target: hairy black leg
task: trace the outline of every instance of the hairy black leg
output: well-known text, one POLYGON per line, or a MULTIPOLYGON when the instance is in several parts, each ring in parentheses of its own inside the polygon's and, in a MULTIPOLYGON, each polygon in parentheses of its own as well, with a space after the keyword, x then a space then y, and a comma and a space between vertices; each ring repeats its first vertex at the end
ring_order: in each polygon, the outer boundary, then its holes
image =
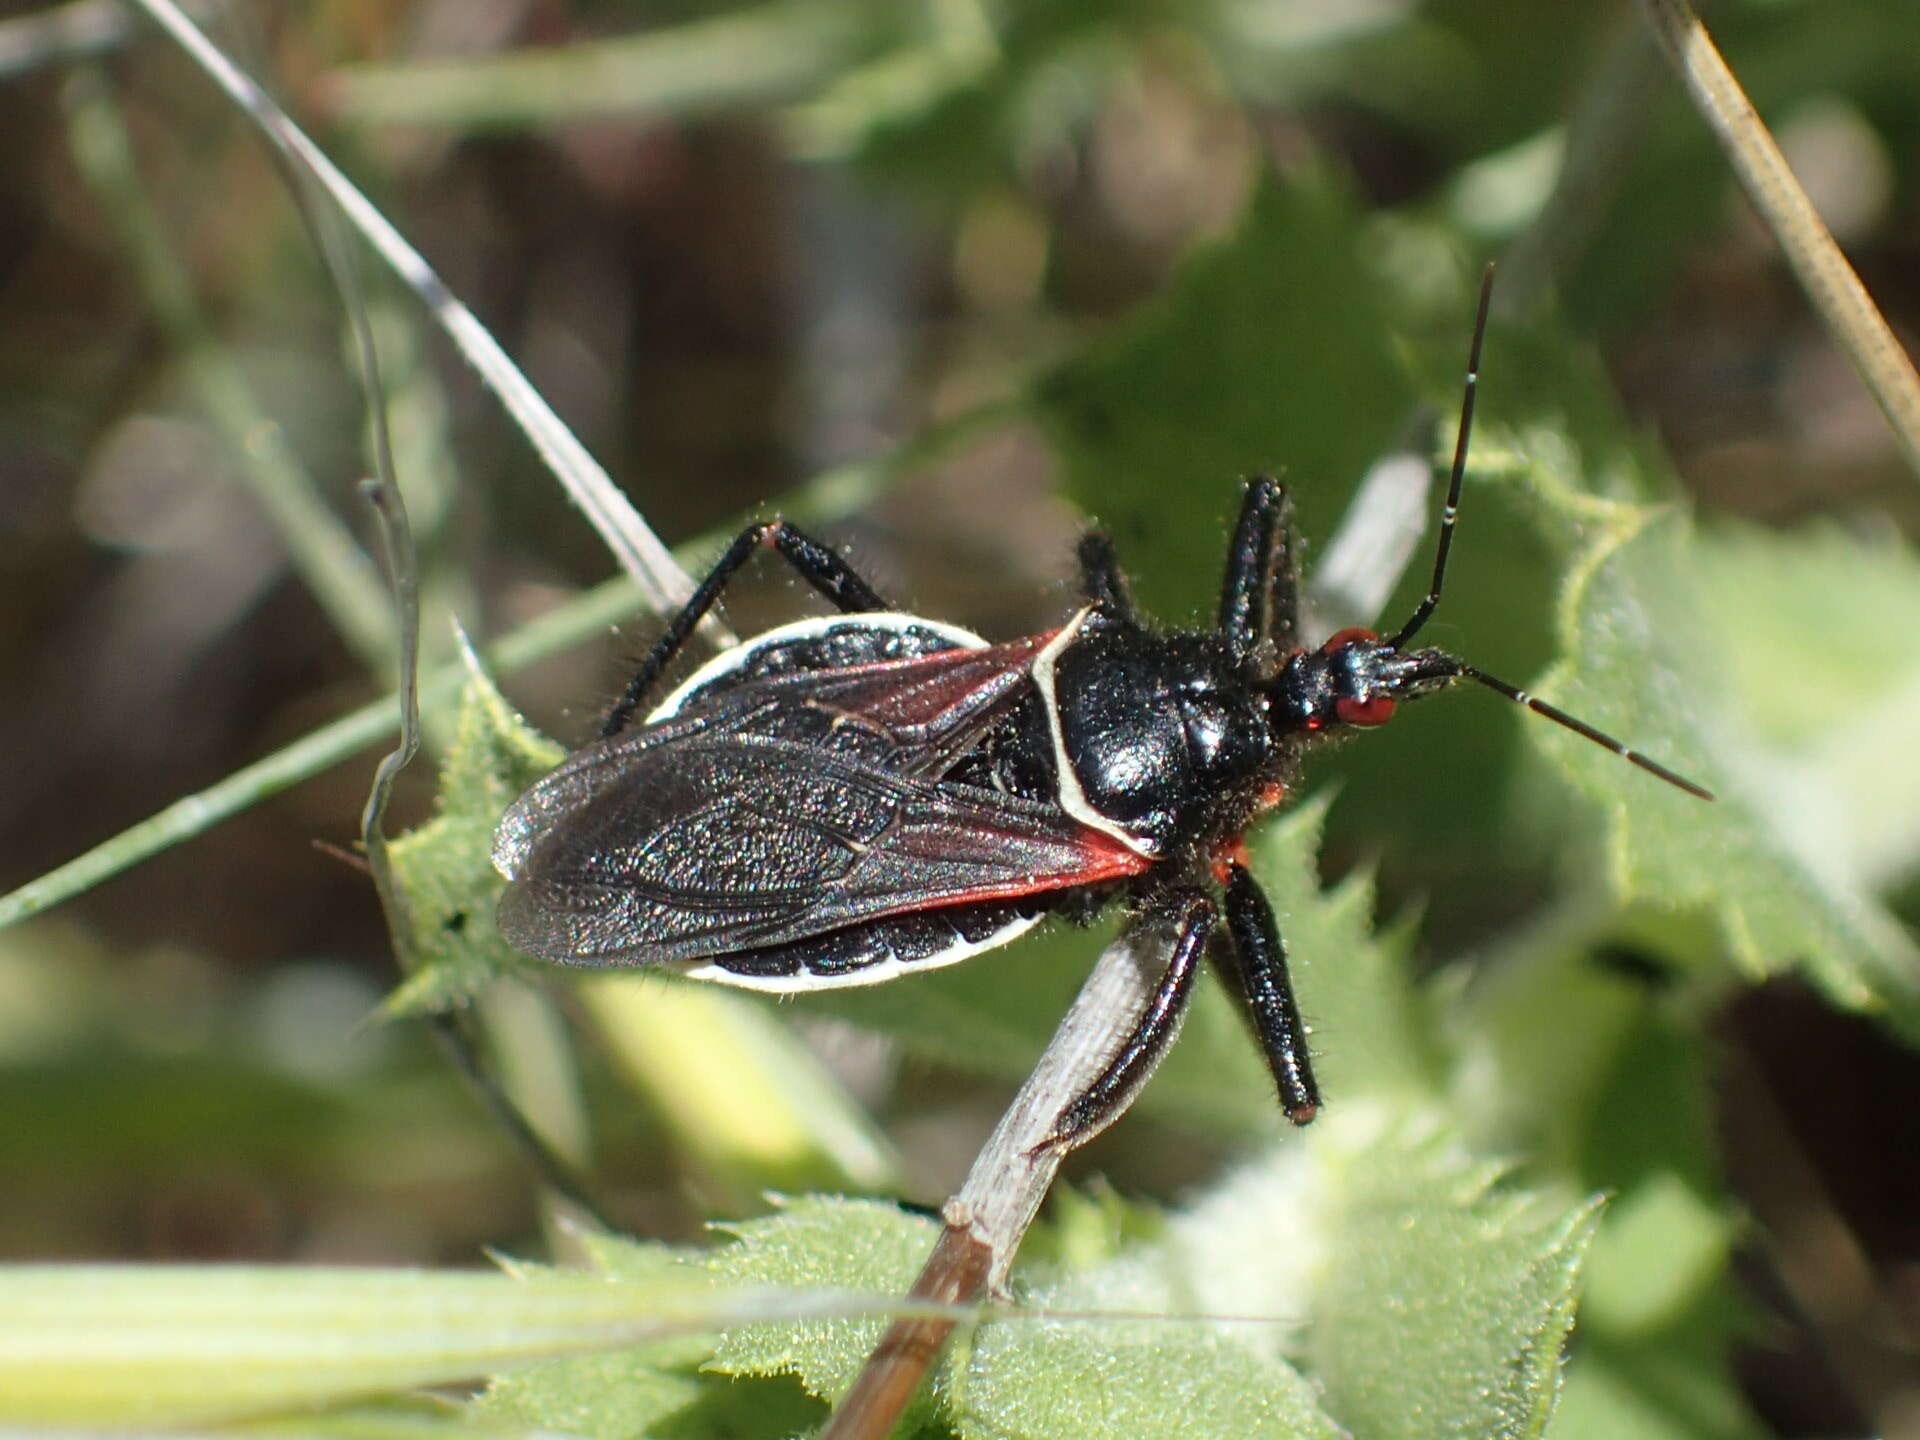
POLYGON ((1118 618, 1137 625, 1138 617, 1126 578, 1118 563, 1110 538, 1100 530, 1085 533, 1077 546, 1077 557, 1081 573, 1081 592, 1088 602, 1102 605, 1118 618))
POLYGON ((1298 644, 1298 581, 1291 504, 1285 487, 1272 477, 1258 476, 1248 481, 1240 514, 1229 548, 1220 599, 1219 626, 1236 656, 1247 658, 1262 641, 1269 641, 1284 654, 1298 644))
POLYGON ((1311 1122, 1320 1107, 1320 1095, 1312 1073, 1307 1044, 1307 1032, 1293 997, 1285 950, 1269 901, 1246 868, 1233 864, 1225 888, 1225 908, 1232 953, 1215 952, 1232 988, 1241 995, 1253 1030, 1274 1077, 1284 1113, 1297 1126, 1311 1122))
POLYGON ((600 734, 606 739, 622 730, 738 570, 761 548, 774 549, 803 579, 845 613, 887 610, 886 602, 833 550, 781 519, 750 525, 733 541, 684 606, 669 623, 607 717, 600 734))
POLYGON ((1062 1109, 1042 1147, 1073 1148, 1115 1120, 1164 1055, 1178 1029, 1201 958, 1218 919, 1218 906, 1203 890, 1178 889, 1158 897, 1130 921, 1131 936, 1143 938, 1151 928, 1169 928, 1174 937, 1166 969, 1125 1043, 1084 1091, 1062 1109))

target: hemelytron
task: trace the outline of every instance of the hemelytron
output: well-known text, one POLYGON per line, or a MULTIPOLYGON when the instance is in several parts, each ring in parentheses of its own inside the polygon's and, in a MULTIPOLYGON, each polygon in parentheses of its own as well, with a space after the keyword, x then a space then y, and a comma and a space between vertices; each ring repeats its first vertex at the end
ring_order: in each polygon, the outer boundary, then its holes
POLYGON ((1059 630, 1004 643, 893 609, 832 550, 778 519, 745 529, 669 624, 592 743, 570 756, 508 809, 496 837, 494 861, 509 883, 497 913, 501 932, 515 947, 553 962, 595 966, 667 965, 698 977, 774 992, 866 984, 967 958, 1010 941, 1049 914, 1086 915, 1119 898, 1132 925, 1171 935, 1166 968, 1132 1038, 1056 1122, 1053 1140, 1069 1145, 1105 1124, 1153 1067, 1172 1037, 1204 954, 1243 1003, 1290 1119, 1307 1123, 1320 1104, 1273 910, 1246 865, 1243 837, 1251 822, 1290 793, 1303 749, 1316 738, 1383 725, 1401 704, 1466 679, 1495 690, 1703 799, 1707 791, 1574 718, 1440 650, 1410 646, 1440 601, 1464 475, 1489 294, 1483 289, 1430 589, 1393 636, 1351 628, 1310 649, 1299 643, 1297 551, 1285 487, 1265 476, 1248 482, 1227 555, 1213 630, 1158 631, 1137 612, 1108 539, 1093 531, 1078 546, 1083 604, 1059 630), (633 724, 664 672, 735 574, 760 549, 773 549, 842 613, 781 626, 713 659, 633 724))

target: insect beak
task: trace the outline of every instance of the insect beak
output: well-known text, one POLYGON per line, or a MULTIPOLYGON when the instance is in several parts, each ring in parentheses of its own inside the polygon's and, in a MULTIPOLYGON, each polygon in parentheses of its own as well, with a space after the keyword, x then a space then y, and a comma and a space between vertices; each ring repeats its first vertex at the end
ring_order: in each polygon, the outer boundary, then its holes
POLYGON ((1397 699, 1416 698, 1446 687, 1465 674, 1465 666, 1460 660, 1439 650, 1426 649, 1409 652, 1383 651, 1376 659, 1376 675, 1380 688, 1397 699))
MULTIPOLYGON (((1335 719, 1347 726, 1372 729, 1391 720, 1399 703, 1441 689, 1467 672, 1462 662, 1438 650, 1400 651, 1390 642, 1367 636, 1339 637, 1322 651, 1324 682, 1331 692, 1324 698, 1335 719)), ((1310 717, 1307 729, 1319 728, 1310 717)), ((1320 713, 1319 724, 1327 722, 1324 712, 1320 713)))

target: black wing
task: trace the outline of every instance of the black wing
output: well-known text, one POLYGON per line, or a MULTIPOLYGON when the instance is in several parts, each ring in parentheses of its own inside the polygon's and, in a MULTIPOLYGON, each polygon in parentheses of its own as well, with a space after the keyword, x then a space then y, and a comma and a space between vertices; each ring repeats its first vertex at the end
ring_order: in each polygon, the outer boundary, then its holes
POLYGON ((1148 863, 1112 837, 1083 825, 1053 805, 942 777, 975 736, 1011 703, 1033 645, 1026 643, 904 662, 740 686, 714 701, 578 752, 509 808, 496 840, 495 863, 511 882, 498 910, 501 933, 516 947, 545 959, 578 964, 630 964, 699 960, 796 941, 876 918, 972 902, 1014 898, 1136 874, 1148 863), (1001 664, 979 664, 997 649, 1001 664))

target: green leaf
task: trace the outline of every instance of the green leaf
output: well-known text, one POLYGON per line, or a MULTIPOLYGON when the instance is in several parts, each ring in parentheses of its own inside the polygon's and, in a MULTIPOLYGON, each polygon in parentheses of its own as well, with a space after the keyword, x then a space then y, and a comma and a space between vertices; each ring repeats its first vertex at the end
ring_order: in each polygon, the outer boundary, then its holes
MULTIPOLYGON (((662 1422, 700 1403, 708 1387, 696 1370, 712 1352, 712 1335, 692 1333, 629 1348, 545 1362, 498 1377, 474 1404, 474 1413, 488 1420, 552 1428, 607 1440, 649 1432, 662 1422)), ((583 1237, 597 1269, 621 1280, 701 1285, 711 1282, 694 1253, 612 1237, 583 1237)), ((545 1267, 515 1264, 512 1271, 525 1276, 553 1273, 545 1267)))
POLYGON ((961 1372, 948 1378, 952 1420, 967 1437, 1160 1434, 1175 1414, 1182 1436, 1523 1436, 1539 1434, 1552 1407, 1583 1251, 1593 1231, 1597 1201, 1575 1203, 1497 1184, 1498 1169, 1471 1158, 1430 1106, 1350 1100, 1304 1137, 1271 1147, 1233 1171, 1192 1206, 1152 1223, 1108 1219, 1113 1232, 1145 1235, 1086 1265, 1037 1262, 1038 1246, 1015 1272, 1016 1298, 1039 1316, 982 1325, 961 1372), (1306 1357, 1312 1384, 1295 1368, 1306 1357))
MULTIPOLYGON (((1553 1403, 1579 1266, 1598 1209, 1500 1186, 1497 1168, 1469 1157, 1427 1108, 1351 1100, 1303 1144, 1291 1139, 1245 1164, 1187 1210, 1162 1218, 1112 1198, 1069 1203, 1062 1227, 1041 1227, 1013 1275, 1018 1311, 981 1325, 918 1404, 911 1425, 922 1432, 949 1425, 964 1437, 1138 1436, 1177 1413, 1185 1437, 1333 1437, 1338 1435, 1537 1436, 1553 1403), (1320 1392, 1288 1360, 1304 1347, 1320 1392)), ((796 1426, 812 1417, 786 1390, 738 1389, 788 1375, 824 1401, 846 1394, 885 1323, 808 1313, 707 1336, 655 1340, 613 1356, 555 1361, 497 1382, 479 1410, 488 1419, 561 1427, 591 1435, 711 1433, 698 1427, 730 1404, 736 1434, 769 1434, 768 1407, 796 1426)), ((800 1300, 850 1289, 903 1295, 930 1251, 938 1224, 879 1202, 813 1197, 787 1202, 775 1216, 726 1226, 737 1238, 703 1262, 721 1295, 768 1290, 800 1300)), ((688 1270, 683 1253, 598 1238, 594 1251, 609 1280, 673 1284, 688 1270)))
MULTIPOLYGON (((1132 1440, 1141 1436, 1175 1433, 1198 1440, 1335 1440, 1344 1433, 1316 1404, 1312 1387, 1287 1365, 1260 1355, 1225 1328, 1175 1316, 1165 1320, 1071 1321, 1055 1324, 1008 1322, 980 1332, 955 1407, 956 1428, 969 1440, 1035 1440, 1070 1435, 1085 1440, 1132 1440)), ((1075 1291, 1063 1290, 1030 1297, 1036 1304, 1073 1308, 1075 1291)))
POLYGON ((1221 568, 1223 539, 1239 501, 1236 478, 1263 468, 1289 476, 1307 534, 1328 534, 1346 495, 1404 421, 1412 399, 1381 312, 1379 279, 1363 260, 1363 238, 1355 207, 1330 179, 1259 182, 1235 235, 1196 251, 1171 289, 1145 305, 1110 337, 1075 356, 1038 384, 1032 398, 1060 454, 1068 494, 1113 534, 1145 609, 1174 624, 1211 613, 1221 568))
POLYGON ((494 831, 506 806, 560 760, 564 751, 526 724, 469 656, 469 679, 463 692, 453 740, 444 758, 439 779, 439 811, 434 819, 392 842, 388 850, 396 887, 404 902, 403 963, 410 974, 383 1007, 390 1017, 442 1009, 471 997, 500 975, 521 971, 531 964, 499 938, 492 917, 501 886, 491 860, 494 831))
MULTIPOLYGON (((807 1196, 786 1202, 774 1216, 722 1225, 737 1241, 714 1252, 707 1264, 711 1274, 730 1285, 846 1289, 882 1294, 906 1294, 927 1258, 940 1229, 938 1222, 882 1202, 807 1196)), ((734 1330, 720 1338, 710 1367, 726 1375, 796 1375, 810 1394, 833 1402, 845 1394, 886 1327, 886 1320, 820 1319, 734 1330)))
POLYGON ((1797 964, 1838 1003, 1853 1009, 1884 1010, 1910 1034, 1920 1035, 1920 953, 1859 881, 1817 844, 1818 831, 1806 824, 1806 789, 1758 745, 1742 717, 1724 706, 1716 635, 1701 630, 1690 538, 1674 512, 1580 495, 1559 477, 1578 472, 1575 460, 1551 438, 1535 432, 1522 439, 1527 488, 1548 535, 1571 559, 1558 617, 1564 657, 1539 683, 1541 695, 1717 790, 1719 802, 1707 805, 1627 769, 1605 751, 1549 725, 1532 725, 1527 732, 1598 807, 1606 823, 1604 878, 1617 902, 1652 908, 1644 924, 1660 950, 1685 945, 1662 914, 1692 910, 1710 916, 1726 952, 1745 975, 1759 978, 1797 964))
POLYGON ((498 1378, 472 1408, 475 1416, 504 1425, 519 1425, 605 1440, 658 1433, 664 1426, 707 1403, 716 1386, 696 1370, 700 1360, 676 1362, 674 1346, 641 1346, 599 1354, 548 1362, 498 1378))
MULTIPOLYGON (((1335 1435, 1517 1437, 1540 1435, 1554 1402, 1582 1257, 1593 1232, 1598 1201, 1571 1203, 1499 1184, 1499 1169, 1469 1156, 1429 1108, 1353 1101, 1301 1143, 1280 1144, 1233 1173, 1186 1212, 1137 1218, 1117 1201, 1070 1206, 1066 1233, 1038 1230, 1012 1277, 1018 1312, 983 1323, 950 1357, 943 1379, 920 1400, 915 1425, 950 1424, 964 1437, 1129 1436, 1155 1432, 1177 1413, 1183 1437, 1331 1437, 1335 1435), (1288 1361, 1303 1346, 1321 1393, 1288 1361)), ((710 1269, 728 1284, 905 1290, 929 1251, 937 1226, 880 1203, 814 1198, 792 1202, 780 1215, 731 1227, 741 1240, 715 1254, 710 1269)), ((882 1327, 821 1317, 722 1335, 712 1367, 733 1376, 798 1375, 810 1393, 832 1400, 846 1392, 882 1327)))
MULTIPOLYGON (((498 1377, 472 1407, 473 1415, 488 1422, 565 1432, 601 1440, 621 1440, 640 1435, 775 1437, 794 1434, 819 1420, 819 1406, 788 1384, 739 1385, 702 1369, 714 1353, 714 1334, 691 1333, 621 1349, 545 1362, 498 1377)), ((627 1282, 713 1284, 703 1253, 602 1235, 587 1235, 581 1239, 596 1267, 609 1277, 627 1282)), ((528 1273, 545 1273, 538 1267, 526 1267, 528 1273)))
MULTIPOLYGON (((1796 565, 1729 525, 1696 537, 1676 509, 1644 503, 1674 490, 1659 458, 1621 423, 1609 385, 1580 345, 1546 327, 1492 336, 1471 474, 1473 484, 1442 622, 1483 607, 1489 589, 1512 610, 1532 607, 1480 558, 1479 518, 1512 507, 1526 518, 1560 580, 1552 605, 1555 663, 1527 689, 1719 793, 1717 804, 1696 801, 1558 726, 1516 715, 1514 728, 1592 803, 1572 808, 1536 784, 1526 820, 1557 864, 1564 895, 1584 898, 1611 935, 1706 969, 1763 977, 1797 965, 1847 1008, 1887 1012, 1906 1032, 1920 1034, 1920 953, 1871 894, 1872 868, 1833 841, 1844 802, 1830 787, 1828 756, 1797 759, 1761 737, 1797 721, 1764 704, 1750 717, 1745 705, 1794 671, 1793 642, 1812 649, 1806 623, 1772 619, 1790 609, 1821 616, 1844 560, 1832 552, 1796 565), (1742 599, 1765 589, 1771 596, 1750 619, 1742 599)), ((1841 713, 1857 694, 1898 785, 1907 765, 1899 686, 1875 690, 1870 656, 1845 646, 1841 658, 1809 662, 1808 679, 1847 685, 1827 698, 1841 713)), ((1887 556, 1865 566, 1875 598, 1897 604, 1914 567, 1887 556)), ((1522 683, 1530 677, 1489 647, 1484 608, 1469 631, 1468 657, 1522 683)), ((1899 848, 1889 833, 1871 855, 1899 848)))
MULTIPOLYGON (((1081 1312, 1058 1323, 1012 1317, 982 1325, 970 1346, 958 1346, 941 1383, 921 1396, 908 1426, 937 1427, 943 1418, 966 1437, 1133 1436, 1152 1433, 1168 1412, 1182 1415, 1181 1434, 1197 1437, 1332 1437, 1340 1433, 1316 1406, 1309 1385, 1279 1357, 1191 1316, 1193 1288, 1184 1278, 1193 1237, 1178 1245, 1163 1240, 1126 1244, 1115 1253, 1095 1246, 1099 1264, 1077 1269, 1023 1258, 1014 1282, 1020 1304, 1081 1312), (1102 1321, 1100 1310, 1128 1312, 1102 1321)), ((730 1284, 906 1290, 924 1261, 939 1229, 935 1223, 879 1203, 816 1197, 791 1202, 776 1216, 729 1226, 740 1241, 715 1253, 709 1268, 730 1284)), ((884 1327, 878 1322, 823 1319, 737 1330, 722 1336, 711 1368, 739 1376, 798 1375, 810 1393, 833 1400, 846 1392, 884 1327)), ((1111 1201, 1101 1208, 1113 1235, 1163 1231, 1111 1201)), ((1072 1249, 1043 1227, 1026 1253, 1039 1257, 1072 1249)))
POLYGON ((1275 1440, 1329 1440, 1343 1433, 1322 1408, 1313 1386, 1288 1362, 1275 1336, 1296 1337, 1307 1299, 1305 1256, 1318 1250, 1298 1229, 1304 1213, 1295 1205, 1309 1167, 1301 1146, 1274 1146, 1184 1211, 1167 1216, 1108 1197, 1096 1206, 1068 1200, 1066 1226, 1084 1229, 1096 1214, 1117 1243, 1111 1249, 1062 1243, 1059 1190, 1051 1202, 1057 1217, 1025 1246, 1014 1280, 1019 1304, 1039 1314, 986 1325, 976 1332, 963 1372, 947 1381, 953 1422, 968 1440, 1009 1440, 1013 1437, 1125 1437, 1169 1433, 1172 1415, 1183 1438, 1271 1437, 1275 1440))
POLYGON ((1366 1118, 1350 1111, 1319 1152, 1334 1176, 1325 1245, 1326 1277, 1316 1295, 1309 1352, 1329 1408, 1350 1431, 1373 1440, 1518 1439, 1542 1434, 1557 1392, 1563 1344, 1571 1327, 1581 1263, 1599 1218, 1598 1198, 1569 1206, 1538 1194, 1500 1188, 1498 1170, 1449 1142, 1442 1128, 1375 1113, 1375 1137, 1365 1141, 1366 1118))
POLYGON ((1912 873, 1920 862, 1920 832, 1911 821, 1920 810, 1920 752, 1911 742, 1920 729, 1920 633, 1898 618, 1920 612, 1920 563, 1891 533, 1863 537, 1828 524, 1809 525, 1789 534, 1721 520, 1698 537, 1692 552, 1703 629, 1710 635, 1729 703, 1751 729, 1751 746, 1774 771, 1813 850, 1865 886, 1878 886, 1912 873))
POLYGON ((1470 1116, 1476 1129, 1539 1157, 1539 1163, 1574 1186, 1613 1196, 1587 1259, 1578 1359, 1569 1367, 1565 1397, 1554 1418, 1553 1436, 1637 1437, 1708 1440, 1757 1434, 1730 1363, 1733 1343, 1750 1326, 1736 1301, 1729 1259, 1738 1227, 1713 1160, 1716 1146, 1713 1087, 1684 989, 1647 983, 1574 951, 1553 956, 1517 955, 1462 994, 1455 1028, 1468 1037, 1456 1112, 1470 1116), (1579 1026, 1542 1025, 1542 1016, 1579 1015, 1579 1026))

